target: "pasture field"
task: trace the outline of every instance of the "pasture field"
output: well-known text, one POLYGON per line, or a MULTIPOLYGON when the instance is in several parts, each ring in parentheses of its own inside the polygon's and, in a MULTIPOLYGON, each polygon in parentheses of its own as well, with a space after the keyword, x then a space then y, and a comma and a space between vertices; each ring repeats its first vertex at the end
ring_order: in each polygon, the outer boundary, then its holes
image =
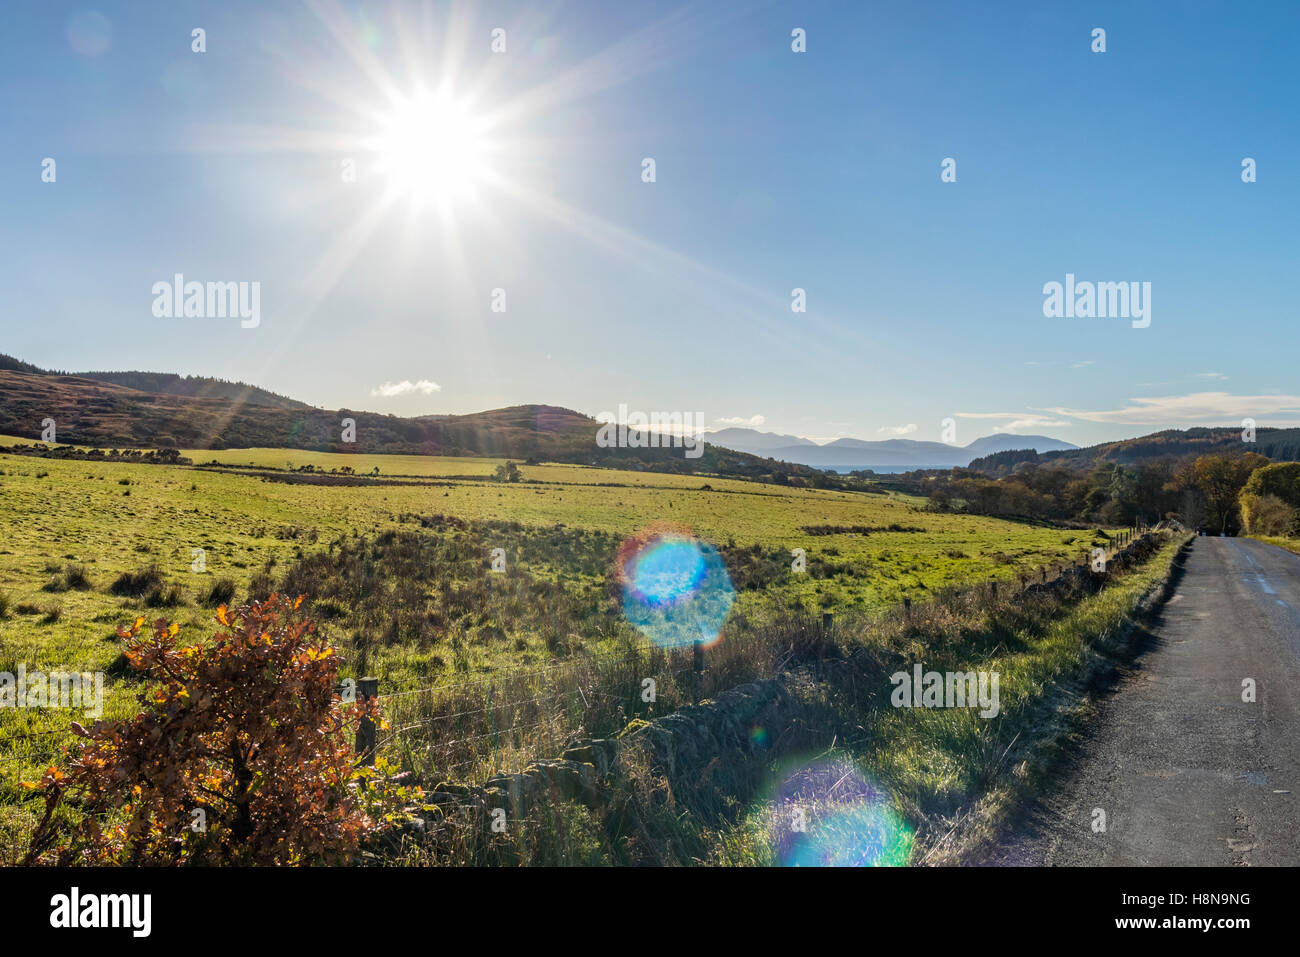
MULTIPOLYGON (((520 466, 521 482, 492 481, 499 460, 343 455, 263 449, 184 453, 195 461, 280 469, 274 477, 265 472, 0 455, 0 672, 46 670, 106 672, 104 717, 133 713, 138 687, 130 678, 114 628, 139 616, 167 618, 197 637, 212 633, 215 604, 294 586, 321 597, 319 621, 345 652, 346 671, 380 675, 385 693, 427 686, 617 647, 639 639, 621 615, 613 574, 619 544, 640 531, 668 522, 719 548, 737 588, 728 629, 775 609, 798 612, 862 612, 949 587, 1030 574, 1043 565, 1079 560, 1095 533, 924 511, 922 501, 899 495, 791 488, 733 480, 548 464, 520 466), (399 484, 320 485, 291 483, 285 469, 307 465, 323 472, 346 464, 362 475, 378 465, 381 479, 410 476, 399 484), (489 549, 504 548, 508 572, 499 578, 489 572, 489 549), (791 549, 806 551, 807 573, 792 572, 791 549)), ((0 848, 11 845, 30 824, 30 813, 18 805, 19 781, 34 779, 68 740, 66 711, 34 708, 0 710, 0 848)))
POLYGON ((234 449, 230 450, 182 450, 181 454, 198 465, 213 462, 223 465, 281 469, 308 466, 326 472, 346 467, 358 474, 368 474, 378 467, 381 475, 428 478, 460 475, 490 477, 497 466, 506 460, 480 457, 446 457, 379 454, 348 454, 294 450, 266 449, 234 449))

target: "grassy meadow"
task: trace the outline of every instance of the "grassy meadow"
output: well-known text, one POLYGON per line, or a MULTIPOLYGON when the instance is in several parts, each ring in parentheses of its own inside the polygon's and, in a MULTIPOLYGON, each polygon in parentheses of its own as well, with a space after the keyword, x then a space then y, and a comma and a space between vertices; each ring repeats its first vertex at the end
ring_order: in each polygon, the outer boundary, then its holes
MULTIPOLYGON (((379 675, 383 694, 436 686, 645 644, 622 615, 613 572, 619 545, 638 532, 664 522, 685 529, 721 550, 737 593, 724 638, 772 614, 860 613, 988 579, 1016 580, 1044 566, 1080 559, 1095 533, 924 511, 922 502, 907 496, 793 488, 731 480, 551 464, 521 465, 518 483, 492 480, 502 460, 350 455, 257 449, 186 452, 194 467, 0 455, 0 670, 106 671, 105 718, 133 712, 136 692, 114 628, 139 616, 168 618, 199 636, 212 632, 215 604, 286 589, 313 596, 321 625, 344 650, 347 672, 379 675), (380 484, 311 484, 304 467, 318 474, 349 466, 359 477, 377 470, 380 484), (503 548, 508 569, 500 576, 489 573, 489 551, 503 548), (792 572, 792 548, 806 551, 807 573, 792 572)), ((20 781, 35 778, 67 741, 68 712, 43 709, 0 711, 0 845, 14 845, 31 818, 18 802, 20 781)))

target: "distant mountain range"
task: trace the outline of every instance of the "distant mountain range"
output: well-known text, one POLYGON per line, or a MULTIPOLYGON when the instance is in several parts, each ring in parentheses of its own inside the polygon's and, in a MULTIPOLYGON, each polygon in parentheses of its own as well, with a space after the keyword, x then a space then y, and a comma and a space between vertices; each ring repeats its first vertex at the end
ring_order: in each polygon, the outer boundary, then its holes
POLYGON ((976 439, 964 447, 937 442, 902 439, 871 441, 853 438, 842 438, 823 444, 801 437, 771 433, 745 428, 730 428, 706 434, 706 441, 740 451, 818 468, 858 469, 937 468, 965 467, 977 458, 1012 450, 1034 450, 1039 453, 1078 449, 1073 444, 1045 436, 1000 433, 976 439))
POLYGON ((756 454, 760 451, 774 450, 804 446, 818 446, 816 442, 802 437, 765 432, 747 428, 728 428, 706 433, 706 441, 741 451, 748 451, 756 454))

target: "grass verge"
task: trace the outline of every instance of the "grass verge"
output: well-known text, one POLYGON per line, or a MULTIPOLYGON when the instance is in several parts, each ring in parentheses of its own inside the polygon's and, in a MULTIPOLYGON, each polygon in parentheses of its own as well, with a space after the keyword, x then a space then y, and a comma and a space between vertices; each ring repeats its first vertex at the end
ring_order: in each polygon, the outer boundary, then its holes
POLYGON ((864 650, 889 674, 921 664, 926 671, 983 671, 999 675, 999 714, 987 720, 974 708, 920 708, 887 706, 892 683, 865 694, 842 676, 805 684, 798 692, 805 722, 815 721, 835 730, 819 752, 786 755, 769 766, 769 782, 745 816, 711 835, 710 862, 725 865, 768 865, 784 863, 867 864, 953 864, 973 862, 997 837, 1018 802, 1042 783, 1091 709, 1087 690, 1125 648, 1136 621, 1162 600, 1190 536, 1167 540, 1142 561, 1092 594, 1065 594, 1056 602, 1019 602, 961 620, 933 623, 916 634, 882 635, 877 645, 864 650))

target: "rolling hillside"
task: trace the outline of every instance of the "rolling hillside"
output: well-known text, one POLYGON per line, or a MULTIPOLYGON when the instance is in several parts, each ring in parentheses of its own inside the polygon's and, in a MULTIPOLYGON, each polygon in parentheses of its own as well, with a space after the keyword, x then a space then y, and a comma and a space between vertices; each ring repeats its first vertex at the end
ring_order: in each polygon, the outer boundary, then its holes
MULTIPOLYGON (((815 469, 778 463, 708 444, 699 458, 687 458, 681 448, 599 448, 594 441, 600 422, 578 412, 548 405, 526 405, 471 414, 408 418, 357 411, 319 409, 256 390, 283 402, 256 401, 246 385, 233 397, 145 390, 94 377, 17 370, 0 370, 0 433, 38 440, 46 418, 55 419, 58 443, 107 448, 169 447, 190 449, 281 448, 334 452, 506 457, 686 473, 702 472, 754 477, 779 476, 821 480, 815 469), (355 420, 355 443, 342 441, 344 418, 355 420)), ((124 373, 128 381, 167 388, 178 386, 166 375, 124 373)))
POLYGON ((307 404, 243 382, 235 382, 204 376, 183 376, 173 373, 95 371, 68 373, 43 369, 32 364, 0 353, 0 371, 26 372, 39 375, 66 376, 99 381, 149 393, 216 399, 246 404, 296 409, 309 409, 307 404))

